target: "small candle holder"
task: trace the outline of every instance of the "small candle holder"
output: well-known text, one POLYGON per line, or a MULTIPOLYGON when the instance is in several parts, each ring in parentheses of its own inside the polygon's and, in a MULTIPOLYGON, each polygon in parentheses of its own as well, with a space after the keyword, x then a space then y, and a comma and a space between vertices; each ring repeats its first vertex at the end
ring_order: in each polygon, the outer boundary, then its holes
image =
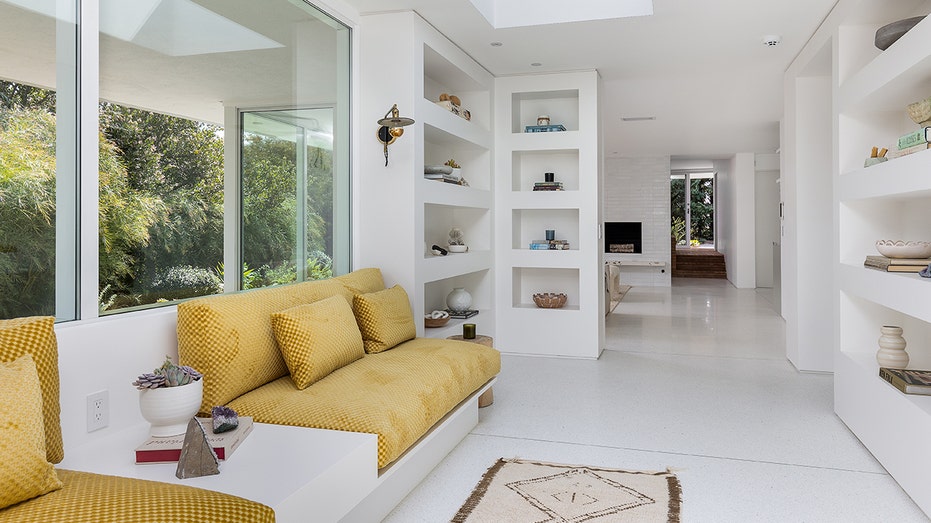
POLYGON ((550 183, 554 182, 555 181, 554 174, 553 172, 545 172, 544 175, 545 182, 550 183))
POLYGON ((468 340, 476 338, 476 324, 472 323, 464 323, 463 326, 463 338, 468 340))
POLYGON ((545 230, 545 239, 548 241, 555 240, 555 230, 545 230))

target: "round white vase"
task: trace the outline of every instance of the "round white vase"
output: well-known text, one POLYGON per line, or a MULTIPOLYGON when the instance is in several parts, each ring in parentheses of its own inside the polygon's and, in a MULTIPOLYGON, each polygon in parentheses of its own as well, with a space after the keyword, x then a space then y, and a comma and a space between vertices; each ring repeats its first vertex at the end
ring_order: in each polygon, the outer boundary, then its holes
POLYGON ((446 296, 446 303, 449 310, 455 312, 462 312, 467 311, 470 309, 472 302, 472 297, 470 293, 463 288, 459 287, 460 288, 455 288, 446 296))
POLYGON ((144 418, 151 424, 150 435, 156 437, 176 436, 186 432, 189 421, 198 411, 202 402, 203 384, 203 378, 182 386, 140 390, 139 400, 140 410, 144 418))
POLYGON ((907 343, 903 336, 903 328, 896 326, 881 326, 881 335, 878 341, 879 347, 876 356, 878 364, 883 367, 903 369, 907 367, 909 360, 909 356, 905 350, 907 343))

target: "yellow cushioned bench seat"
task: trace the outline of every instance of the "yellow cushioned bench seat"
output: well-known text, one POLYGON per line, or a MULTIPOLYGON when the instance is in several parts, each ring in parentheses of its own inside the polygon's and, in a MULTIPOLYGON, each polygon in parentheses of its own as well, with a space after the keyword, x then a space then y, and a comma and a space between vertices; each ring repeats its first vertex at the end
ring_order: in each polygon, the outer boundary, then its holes
POLYGON ((230 495, 192 487, 88 473, 57 469, 58 476, 64 485, 61 489, 0 510, 0 523, 149 523, 153 522, 190 523, 271 523, 275 521, 274 511, 265 505, 230 495))
POLYGON ((363 358, 333 372, 304 390, 299 390, 288 375, 242 395, 228 404, 241 415, 251 416, 258 422, 378 434, 378 467, 382 468, 396 459, 459 403, 500 372, 500 352, 474 343, 426 338, 416 338, 379 354, 367 354, 363 358))

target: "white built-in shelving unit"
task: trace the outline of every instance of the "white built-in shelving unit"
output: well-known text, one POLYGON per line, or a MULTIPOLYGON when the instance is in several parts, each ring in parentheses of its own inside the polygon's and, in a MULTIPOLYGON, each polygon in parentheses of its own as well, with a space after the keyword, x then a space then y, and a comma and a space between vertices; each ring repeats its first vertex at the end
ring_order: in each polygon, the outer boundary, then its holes
POLYGON ((366 77, 363 87, 363 107, 368 107, 362 125, 379 118, 396 102, 402 115, 416 120, 390 148, 389 166, 376 154, 380 147, 373 137, 375 154, 366 156, 360 199, 356 204, 367 227, 361 231, 357 264, 380 266, 389 284, 401 282, 410 296, 419 336, 441 337, 462 333, 463 322, 475 323, 479 334, 495 336, 493 237, 495 237, 492 102, 493 76, 413 12, 396 12, 362 17, 366 28, 363 55, 366 77), (421 319, 425 312, 446 308, 445 298, 456 287, 463 287, 473 296, 473 308, 481 312, 468 320, 453 319, 442 328, 425 328, 421 319), (462 186, 424 178, 424 165, 441 165, 452 158, 461 166, 461 173, 470 185, 462 186), (434 256, 429 248, 434 244, 447 247, 448 233, 453 226, 462 229, 469 252, 434 256), (458 96, 472 118, 467 120, 436 104, 442 93, 458 96))
POLYGON ((864 256, 876 253, 874 243, 881 239, 931 240, 931 151, 922 152, 864 169, 863 163, 873 146, 893 148, 899 136, 918 129, 904 111, 908 104, 931 96, 931 18, 924 20, 884 52, 873 47, 873 33, 884 24, 931 11, 931 3, 924 1, 883 2, 882 0, 839 2, 831 19, 834 149, 834 285, 835 411, 847 425, 925 512, 931 514, 931 491, 927 487, 926 471, 931 467, 931 446, 927 445, 931 427, 931 396, 905 395, 880 379, 875 355, 881 325, 902 325, 911 358, 910 368, 931 369, 931 282, 914 274, 893 274, 863 268, 864 256))
POLYGON ((598 110, 599 77, 596 71, 585 72, 498 78, 495 85, 495 211, 498 234, 495 240, 497 337, 496 346, 504 352, 597 359, 604 346, 604 286, 599 227, 601 220, 601 143, 598 110), (540 309, 533 303, 532 295, 538 292, 565 292, 568 296, 568 305, 559 309, 540 309), (547 228, 555 230, 556 239, 569 240, 570 250, 533 251, 528 248, 531 241, 544 239, 547 228), (526 133, 525 126, 536 124, 538 115, 548 115, 552 124, 563 124, 566 132, 526 133), (564 191, 532 191, 534 182, 543 181, 545 172, 554 172, 555 180, 563 182, 564 191))

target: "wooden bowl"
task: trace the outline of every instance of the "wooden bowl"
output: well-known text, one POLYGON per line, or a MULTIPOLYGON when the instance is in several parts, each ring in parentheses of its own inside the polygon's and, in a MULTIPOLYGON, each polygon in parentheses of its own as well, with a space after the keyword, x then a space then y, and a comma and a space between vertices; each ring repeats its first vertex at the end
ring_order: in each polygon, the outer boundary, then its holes
POLYGON ((445 326, 449 321, 450 317, 446 316, 448 317, 436 319, 432 318, 424 318, 424 324, 426 328, 436 328, 445 326))
POLYGON ((532 295, 533 300, 537 307, 544 308, 560 308, 564 307, 567 301, 567 295, 564 293, 536 293, 532 295))

